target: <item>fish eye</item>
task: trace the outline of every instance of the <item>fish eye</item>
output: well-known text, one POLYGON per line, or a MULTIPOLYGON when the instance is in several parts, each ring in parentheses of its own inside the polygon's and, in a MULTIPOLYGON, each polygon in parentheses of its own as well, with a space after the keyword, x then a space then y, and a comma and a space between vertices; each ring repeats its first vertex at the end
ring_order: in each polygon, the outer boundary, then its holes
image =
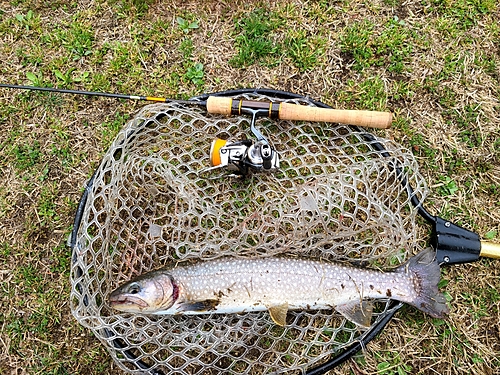
POLYGON ((136 294, 140 292, 141 288, 140 288, 139 284, 135 283, 133 283, 129 286, 128 291, 128 293, 132 294, 136 294))

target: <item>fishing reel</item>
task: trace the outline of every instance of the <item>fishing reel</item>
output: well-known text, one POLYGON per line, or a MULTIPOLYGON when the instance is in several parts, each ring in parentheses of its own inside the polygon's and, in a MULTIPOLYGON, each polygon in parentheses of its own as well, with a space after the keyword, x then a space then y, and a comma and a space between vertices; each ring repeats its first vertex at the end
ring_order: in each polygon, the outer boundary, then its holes
POLYGON ((257 172, 275 171, 279 169, 279 158, 278 154, 267 142, 263 141, 254 142, 248 139, 231 142, 217 138, 212 143, 210 151, 210 158, 212 167, 224 167, 240 175, 247 175, 250 171, 257 172))
POLYGON ((210 154, 211 169, 221 168, 225 168, 240 176, 246 176, 251 172, 255 173, 264 172, 276 172, 279 168, 279 156, 277 152, 255 126, 256 119, 260 116, 267 116, 269 111, 260 109, 250 108, 240 109, 240 112, 251 114, 252 118, 250 128, 257 141, 255 142, 249 139, 238 140, 233 142, 217 138, 211 143, 210 154))

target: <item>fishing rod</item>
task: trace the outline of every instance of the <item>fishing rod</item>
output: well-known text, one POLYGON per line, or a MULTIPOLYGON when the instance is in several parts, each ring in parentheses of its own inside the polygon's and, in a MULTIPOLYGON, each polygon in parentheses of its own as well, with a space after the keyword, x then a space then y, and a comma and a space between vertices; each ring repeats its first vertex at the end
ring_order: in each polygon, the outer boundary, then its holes
POLYGON ((131 100, 137 100, 199 106, 207 110, 210 114, 235 115, 249 114, 258 117, 268 117, 272 119, 299 121, 325 122, 340 123, 365 127, 384 129, 389 128, 392 123, 392 113, 387 112, 360 110, 343 110, 327 108, 312 107, 298 104, 267 102, 248 100, 236 100, 226 97, 209 96, 205 101, 183 100, 150 96, 131 95, 66 89, 8 84, 0 84, 0 87, 14 89, 91 96, 104 97, 131 100))
POLYGON ((173 103, 204 108, 209 113, 227 115, 247 115, 251 116, 250 129, 257 141, 246 139, 231 141, 223 140, 218 138, 213 141, 210 150, 210 159, 211 167, 205 170, 205 172, 213 169, 224 168, 239 176, 245 176, 252 172, 274 172, 279 170, 279 154, 256 127, 257 118, 267 117, 273 119, 301 121, 342 123, 357 126, 385 129, 392 125, 392 113, 388 112, 357 110, 339 110, 331 108, 317 107, 282 102, 278 102, 237 99, 229 97, 210 95, 201 99, 182 100, 158 97, 63 89, 56 88, 7 84, 0 84, 0 88, 5 88, 56 93, 103 97, 131 100, 139 100, 152 102, 173 103))

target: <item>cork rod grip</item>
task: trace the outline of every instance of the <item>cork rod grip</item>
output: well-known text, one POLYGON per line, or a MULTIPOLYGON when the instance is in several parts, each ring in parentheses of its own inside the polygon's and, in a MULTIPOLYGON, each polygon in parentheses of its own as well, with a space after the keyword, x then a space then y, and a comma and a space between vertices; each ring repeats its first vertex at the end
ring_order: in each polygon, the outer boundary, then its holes
POLYGON ((326 108, 311 107, 286 103, 282 103, 279 113, 280 119, 289 120, 302 120, 318 122, 330 122, 347 124, 375 128, 385 129, 390 127, 392 123, 392 113, 388 112, 382 112, 358 110, 342 110, 326 108))
POLYGON ((482 257, 486 257, 491 258, 500 259, 500 244, 490 242, 482 241, 481 240, 481 245, 480 256, 482 257))
MULTIPOLYGON (((327 122, 340 123, 359 126, 384 129, 390 127, 392 123, 392 113, 388 112, 383 112, 356 110, 341 110, 326 108, 312 107, 288 103, 281 103, 279 107, 279 119, 288 120, 298 120, 318 122, 327 122)), ((214 97, 212 96, 207 99, 207 112, 217 114, 231 115, 231 111, 233 99, 226 97, 214 97)))
POLYGON ((231 115, 232 98, 227 97, 223 97, 209 96, 207 100, 207 110, 209 113, 216 114, 231 115))

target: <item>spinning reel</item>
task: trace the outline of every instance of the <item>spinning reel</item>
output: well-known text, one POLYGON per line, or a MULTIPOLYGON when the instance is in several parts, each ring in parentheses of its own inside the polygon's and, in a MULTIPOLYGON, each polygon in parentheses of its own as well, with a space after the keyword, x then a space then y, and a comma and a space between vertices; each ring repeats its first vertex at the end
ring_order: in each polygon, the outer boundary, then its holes
MULTIPOLYGON (((246 107, 241 106, 233 110, 238 114, 246 113, 251 115, 251 121, 250 128, 257 141, 246 139, 232 142, 218 138, 213 141, 210 150, 210 158, 211 166, 210 170, 220 168, 226 168, 242 178, 251 172, 255 173, 262 172, 276 172, 279 168, 279 156, 277 152, 255 126, 256 121, 258 117, 268 116, 274 105, 267 103, 262 104, 266 104, 266 108, 246 107)), ((257 101, 252 103, 258 104, 257 101)))

